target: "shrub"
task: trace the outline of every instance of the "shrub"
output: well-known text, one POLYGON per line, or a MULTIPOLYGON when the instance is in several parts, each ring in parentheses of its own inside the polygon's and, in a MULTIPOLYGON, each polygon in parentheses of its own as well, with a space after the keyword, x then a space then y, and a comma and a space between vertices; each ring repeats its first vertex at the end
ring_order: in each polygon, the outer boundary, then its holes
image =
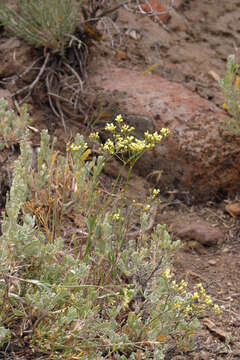
POLYGON ((70 37, 74 34, 80 14, 80 3, 73 0, 17 0, 19 12, 9 8, 5 5, 3 0, 1 0, 0 11, 0 21, 12 34, 25 40, 36 47, 45 47, 63 55, 66 45, 71 41, 70 37))
MULTIPOLYGON (((20 333, 33 350, 48 353, 50 358, 109 359, 111 355, 116 359, 163 359, 170 342, 174 342, 180 349, 187 349, 199 325, 197 318, 210 310, 220 311, 218 307, 214 305, 201 284, 196 285, 195 293, 188 292, 186 282, 175 283, 171 270, 171 257, 180 246, 180 242, 172 242, 164 226, 158 224, 150 234, 148 225, 151 220, 151 207, 156 205, 158 190, 152 190, 148 199, 141 204, 126 205, 124 192, 106 194, 100 190, 99 177, 108 155, 118 155, 124 165, 130 165, 130 170, 143 151, 154 146, 164 135, 145 133, 145 140, 138 140, 128 133, 132 131, 118 115, 115 123, 106 125, 114 137, 99 148, 103 154, 89 160, 90 152, 82 136, 77 135, 73 144, 68 144, 66 156, 61 156, 54 148, 47 131, 42 131, 36 170, 31 169, 32 150, 26 139, 21 142, 21 154, 14 165, 14 177, 3 218, 0 242, 0 340, 2 344, 9 339, 11 333, 20 333), (73 235, 70 241, 63 238, 63 222, 69 217, 77 220, 79 236, 73 235), (129 231, 130 219, 136 205, 140 210, 140 230, 134 234, 129 231)), ((97 134, 92 134, 93 138, 97 139, 97 134)), ((118 188, 115 182, 114 191, 118 188)), ((167 134, 165 129, 161 134, 167 134)))

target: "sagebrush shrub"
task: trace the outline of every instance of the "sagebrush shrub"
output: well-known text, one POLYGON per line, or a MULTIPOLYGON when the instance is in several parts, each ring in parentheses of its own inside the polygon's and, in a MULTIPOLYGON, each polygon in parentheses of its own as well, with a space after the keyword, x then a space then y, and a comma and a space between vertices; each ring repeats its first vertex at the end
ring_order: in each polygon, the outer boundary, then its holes
POLYGON ((14 36, 22 38, 31 44, 37 47, 43 47, 48 48, 63 55, 67 44, 71 41, 71 37, 74 33, 81 15, 81 2, 72 0, 17 0, 18 12, 5 5, 5 1, 1 0, 0 7, 0 21, 14 36))
POLYGON ((219 308, 214 305, 201 284, 196 285, 194 293, 188 292, 186 281, 176 282, 171 271, 171 257, 181 245, 179 241, 173 243, 164 225, 157 225, 149 234, 148 225, 151 215, 150 208, 156 204, 157 190, 152 190, 148 199, 137 206, 141 208, 139 233, 129 234, 129 217, 134 210, 134 202, 129 211, 125 199, 125 192, 118 193, 122 198, 112 196, 113 192, 102 194, 99 179, 105 160, 117 152, 123 162, 127 162, 126 156, 130 150, 130 168, 147 146, 161 140, 167 131, 163 130, 162 135, 146 133, 144 143, 129 135, 129 129, 120 116, 116 120, 119 133, 115 133, 114 124, 106 126, 114 134, 113 139, 100 146, 103 155, 89 159, 90 151, 83 137, 77 134, 73 144, 68 144, 65 156, 60 155, 54 148, 47 131, 43 131, 35 169, 31 168, 32 150, 25 135, 21 144, 21 154, 15 163, 13 181, 2 222, 2 233, 0 240, 0 346, 9 340, 11 333, 21 334, 34 351, 48 353, 51 359, 108 359, 112 356, 116 359, 162 359, 171 341, 180 349, 188 349, 199 324, 197 318, 210 310, 218 312, 219 308), (80 236, 73 235, 71 241, 66 242, 61 231, 63 218, 69 217, 82 221, 79 230, 80 236))

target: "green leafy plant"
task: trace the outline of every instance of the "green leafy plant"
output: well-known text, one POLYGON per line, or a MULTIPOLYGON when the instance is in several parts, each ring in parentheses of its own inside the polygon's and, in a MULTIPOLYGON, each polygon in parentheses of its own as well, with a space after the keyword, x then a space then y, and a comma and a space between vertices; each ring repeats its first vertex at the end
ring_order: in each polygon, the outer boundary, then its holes
POLYGON ((66 45, 70 42, 71 38, 75 31, 80 14, 80 2, 76 2, 72 0, 17 0, 17 3, 19 10, 18 12, 10 8, 1 1, 0 8, 0 20, 3 25, 7 27, 12 34, 25 40, 36 47, 43 47, 48 48, 55 52, 59 53, 63 56, 66 45))
POLYGON ((239 91, 240 79, 238 75, 238 64, 236 64, 235 57, 234 55, 229 55, 227 62, 227 70, 223 79, 220 79, 219 83, 221 88, 222 88, 224 97, 224 101, 223 108, 227 110, 231 118, 224 118, 225 124, 225 128, 229 131, 234 134, 240 134, 240 108, 239 91))
MULTIPOLYGON (((171 270, 171 258, 179 247, 181 242, 172 242, 164 226, 158 224, 150 233, 148 224, 151 220, 151 207, 157 200, 158 190, 152 190, 149 197, 140 207, 140 226, 137 232, 129 231, 130 218, 136 204, 122 206, 126 191, 120 191, 117 196, 113 191, 107 194, 101 191, 99 179, 105 160, 116 153, 125 166, 130 164, 130 170, 143 151, 150 149, 168 132, 162 129, 162 134, 145 134, 145 140, 138 140, 130 135, 131 129, 124 124, 122 117, 117 117, 116 123, 107 125, 108 130, 113 134, 112 139, 99 146, 103 154, 90 159, 90 151, 81 135, 77 135, 73 143, 68 145, 66 155, 62 156, 55 149, 46 130, 41 133, 41 145, 37 155, 36 169, 31 169, 32 150, 26 137, 21 143, 21 153, 14 165, 13 181, 2 222, 2 234, 0 238, 0 340, 1 347, 10 337, 11 333, 21 334, 34 351, 48 353, 50 359, 110 359, 163 359, 170 342, 174 342, 180 349, 188 349, 199 326, 197 318, 210 311, 220 312, 218 306, 214 305, 201 284, 197 285, 193 293, 187 291, 187 283, 182 280, 179 284, 174 280, 171 270), (69 239, 63 229, 69 216, 76 222, 78 231, 69 239)), ((99 138, 94 133, 93 138, 99 138)))

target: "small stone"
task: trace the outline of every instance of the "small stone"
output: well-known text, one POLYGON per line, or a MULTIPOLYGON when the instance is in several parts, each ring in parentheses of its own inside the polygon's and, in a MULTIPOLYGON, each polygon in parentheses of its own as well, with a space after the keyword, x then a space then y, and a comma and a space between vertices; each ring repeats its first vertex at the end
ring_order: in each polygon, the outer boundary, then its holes
POLYGON ((209 352, 202 350, 201 350, 199 354, 199 356, 198 360, 209 360, 210 358, 210 356, 209 352))
POLYGON ((225 209, 231 216, 235 217, 239 215, 240 215, 240 203, 233 203, 226 205, 225 209))
POLYGON ((213 260, 209 260, 208 263, 208 264, 213 266, 216 265, 217 261, 212 259, 213 260))
POLYGON ((233 327, 240 327, 240 320, 235 320, 232 324, 233 327))
POLYGON ((223 235, 222 234, 220 230, 211 228, 208 223, 195 223, 184 226, 177 234, 181 239, 191 241, 191 240, 195 240, 201 244, 207 246, 212 246, 217 245, 217 244, 222 242, 223 235))
POLYGON ((126 33, 126 35, 127 35, 134 40, 140 40, 141 36, 140 32, 138 30, 134 29, 128 29, 126 33))

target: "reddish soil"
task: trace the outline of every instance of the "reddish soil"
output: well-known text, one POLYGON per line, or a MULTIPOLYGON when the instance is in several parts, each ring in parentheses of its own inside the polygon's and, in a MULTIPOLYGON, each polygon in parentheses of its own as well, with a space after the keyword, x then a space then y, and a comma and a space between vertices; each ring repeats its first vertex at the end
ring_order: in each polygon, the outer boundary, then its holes
MULTIPOLYGON (((103 23, 98 23, 98 30, 104 35, 101 41, 93 40, 88 61, 89 78, 95 70, 100 70, 103 64, 114 64, 119 66, 142 71, 150 70, 174 82, 178 82, 219 106, 224 102, 215 77, 224 75, 228 55, 234 53, 239 60, 240 32, 239 28, 240 12, 240 1, 236 0, 176 0, 170 11, 170 18, 167 24, 163 26, 146 15, 133 13, 130 8, 118 9, 118 17, 108 33, 103 31, 103 23)), ((240 359, 240 254, 239 217, 233 217, 224 209, 227 203, 240 201, 240 194, 235 194, 230 198, 224 195, 217 203, 213 202, 201 203, 193 205, 186 194, 179 195, 177 190, 162 195, 162 203, 155 220, 160 223, 166 223, 169 231, 176 240, 178 226, 190 223, 195 223, 204 220, 212 227, 221 230, 224 240, 216 245, 208 247, 201 245, 197 241, 183 242, 183 247, 174 261, 174 272, 177 278, 188 280, 190 288, 200 281, 223 311, 222 315, 210 320, 216 325, 217 330, 204 325, 195 342, 194 351, 187 353, 168 353, 165 359, 223 360, 240 359), (231 340, 226 334, 232 334, 231 340)), ((73 118, 69 115, 66 119, 67 133, 65 133, 60 119, 53 114, 45 95, 41 90, 41 84, 25 101, 28 105, 34 127, 39 130, 47 127, 51 134, 58 137, 59 148, 63 150, 66 142, 77 132, 84 132, 87 124, 94 120, 93 111, 101 111, 92 105, 96 97, 88 87, 86 82, 85 91, 88 104, 84 109, 86 116, 83 122, 82 114, 73 118)), ((23 79, 14 77, 24 72, 41 53, 27 45, 21 40, 10 39, 2 28, 0 35, 0 75, 2 87, 14 93, 36 78, 37 68, 23 79)), ((136 175, 132 180, 131 196, 141 200, 147 182, 136 175)), ((35 145, 39 143, 39 133, 32 131, 32 138, 35 145)), ((14 359, 31 358, 22 354, 14 359)), ((171 1, 162 1, 166 7, 171 1)), ((6 183, 0 190, 5 193, 6 183)))

